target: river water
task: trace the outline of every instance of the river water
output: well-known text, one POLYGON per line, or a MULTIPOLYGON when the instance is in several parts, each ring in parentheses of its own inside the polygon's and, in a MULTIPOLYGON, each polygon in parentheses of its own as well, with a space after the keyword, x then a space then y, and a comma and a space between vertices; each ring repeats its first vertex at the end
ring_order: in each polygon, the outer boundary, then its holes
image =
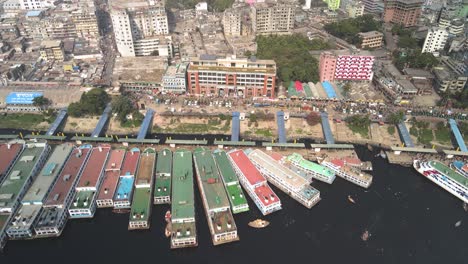
POLYGON ((316 182, 312 185, 321 191, 322 201, 309 210, 274 188, 282 202, 284 209, 264 218, 272 223, 266 229, 251 229, 246 223, 262 216, 251 200, 249 202, 251 211, 235 216, 240 242, 213 247, 199 193, 195 187, 197 224, 199 244, 197 248, 170 250, 169 240, 164 237, 164 213, 170 206, 153 206, 151 229, 147 231, 127 231, 129 214, 115 214, 107 209, 98 209, 94 219, 84 220, 70 220, 60 238, 23 241, 9 241, 0 259, 0 263, 155 263, 278 263, 289 264, 302 262, 309 263, 425 263, 468 264, 468 214, 462 209, 462 202, 418 174, 413 169, 389 164, 360 146, 357 153, 365 160, 372 160, 374 180, 368 191, 338 178, 332 185, 316 182), (367 242, 361 241, 360 236, 366 228, 372 234, 367 242), (347 199, 351 194, 357 203, 352 205, 347 199), (455 222, 462 220, 460 227, 455 227, 455 222))

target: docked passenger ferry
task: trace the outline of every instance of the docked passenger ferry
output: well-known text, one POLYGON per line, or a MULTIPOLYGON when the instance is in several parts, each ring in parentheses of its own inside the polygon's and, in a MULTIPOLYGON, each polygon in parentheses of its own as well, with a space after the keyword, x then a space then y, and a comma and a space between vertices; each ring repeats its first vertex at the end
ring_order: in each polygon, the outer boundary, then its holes
POLYGON ((332 159, 326 158, 320 158, 316 160, 320 163, 319 164, 328 168, 334 171, 336 175, 350 182, 365 188, 367 188, 371 185, 373 177, 370 174, 363 172, 359 169, 357 167, 348 165, 345 160, 337 158, 332 159))
POLYGON ((413 167, 421 174, 425 176, 432 181, 444 189, 452 194, 466 203, 468 203, 468 178, 451 169, 451 168, 438 161, 427 161, 415 160, 413 163, 413 167))
POLYGON ((468 178, 468 163, 465 163, 461 161, 454 161, 451 165, 452 168, 459 173, 468 178))

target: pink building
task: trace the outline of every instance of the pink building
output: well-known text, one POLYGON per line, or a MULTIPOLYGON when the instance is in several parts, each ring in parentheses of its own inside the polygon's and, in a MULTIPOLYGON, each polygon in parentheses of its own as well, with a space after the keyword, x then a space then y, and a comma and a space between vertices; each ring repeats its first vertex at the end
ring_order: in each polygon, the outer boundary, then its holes
POLYGON ((328 52, 321 53, 319 67, 320 81, 348 80, 357 81, 365 80, 370 81, 373 77, 373 71, 372 69, 374 61, 374 56, 360 54, 346 55, 339 55, 328 52))

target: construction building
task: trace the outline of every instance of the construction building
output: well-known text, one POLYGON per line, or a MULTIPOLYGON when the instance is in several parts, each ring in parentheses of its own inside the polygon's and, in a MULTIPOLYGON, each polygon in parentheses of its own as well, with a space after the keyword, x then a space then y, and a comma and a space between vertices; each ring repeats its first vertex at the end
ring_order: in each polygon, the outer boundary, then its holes
POLYGON ((405 27, 411 27, 416 25, 418 21, 420 15, 422 11, 422 6, 424 2, 423 0, 386 0, 385 3, 384 14, 383 18, 384 22, 389 23, 389 22, 402 25, 405 27))

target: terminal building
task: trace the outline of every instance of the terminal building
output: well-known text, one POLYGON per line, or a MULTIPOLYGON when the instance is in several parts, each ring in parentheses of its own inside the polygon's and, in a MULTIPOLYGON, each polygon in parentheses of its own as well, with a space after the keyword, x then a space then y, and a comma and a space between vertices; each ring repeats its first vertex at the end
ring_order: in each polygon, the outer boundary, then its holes
POLYGON ((276 63, 272 60, 258 60, 254 57, 248 58, 237 58, 234 56, 223 58, 211 55, 201 55, 200 57, 191 59, 188 71, 188 92, 192 95, 219 96, 234 96, 242 98, 257 97, 265 96, 266 97, 275 97, 276 72, 276 63))
POLYGON ((34 105, 34 98, 40 97, 43 96, 43 92, 11 92, 6 98, 6 108, 8 111, 19 112, 37 112, 42 111, 40 107, 34 105))

